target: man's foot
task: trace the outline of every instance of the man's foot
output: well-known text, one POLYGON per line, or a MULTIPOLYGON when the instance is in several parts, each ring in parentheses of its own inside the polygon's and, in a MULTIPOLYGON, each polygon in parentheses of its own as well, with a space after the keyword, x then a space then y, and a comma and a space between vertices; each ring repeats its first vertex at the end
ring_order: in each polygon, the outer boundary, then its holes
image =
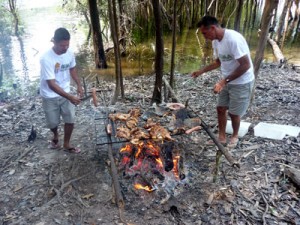
POLYGON ((49 142, 48 147, 48 148, 53 149, 59 149, 60 147, 60 146, 58 142, 58 140, 53 140, 55 139, 48 141, 49 142))
POLYGON ((73 153, 77 154, 81 152, 81 150, 79 148, 75 147, 68 147, 70 148, 66 148, 63 150, 69 153, 73 153))
POLYGON ((227 145, 227 147, 231 148, 235 148, 237 145, 239 141, 240 140, 236 137, 231 137, 230 141, 227 145))
MULTIPOLYGON (((210 140, 206 142, 206 145, 211 146, 215 146, 216 145, 213 140, 210 140)), ((227 140, 218 140, 220 144, 223 144, 221 145, 225 146, 227 142, 225 141, 227 140)))

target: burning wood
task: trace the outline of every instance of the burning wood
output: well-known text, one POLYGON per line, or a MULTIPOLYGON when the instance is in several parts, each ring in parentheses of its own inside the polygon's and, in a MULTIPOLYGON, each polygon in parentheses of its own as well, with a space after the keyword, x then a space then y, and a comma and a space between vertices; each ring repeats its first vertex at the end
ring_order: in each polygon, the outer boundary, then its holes
POLYGON ((174 179, 178 181, 186 177, 182 173, 182 164, 179 163, 181 158, 178 149, 176 149, 176 144, 173 142, 165 142, 162 144, 157 143, 153 140, 141 141, 137 146, 131 143, 126 144, 123 148, 120 149, 121 161, 119 165, 119 169, 124 171, 124 175, 135 179, 135 188, 144 190, 150 192, 156 189, 158 184, 164 182, 165 176, 169 176, 169 173, 173 174, 174 179))

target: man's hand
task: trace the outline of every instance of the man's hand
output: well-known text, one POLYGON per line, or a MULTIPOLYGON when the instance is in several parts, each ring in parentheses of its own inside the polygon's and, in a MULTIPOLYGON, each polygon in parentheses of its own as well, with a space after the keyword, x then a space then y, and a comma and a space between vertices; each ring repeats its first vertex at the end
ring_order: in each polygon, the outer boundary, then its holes
POLYGON ((222 80, 215 84, 214 89, 214 93, 216 94, 220 93, 223 88, 225 87, 226 83, 225 79, 222 79, 222 80))
POLYGON ((73 95, 69 95, 68 98, 68 99, 71 103, 75 105, 79 105, 81 103, 81 99, 78 97, 73 95))
POLYGON ((197 70, 199 71, 195 71, 190 75, 194 78, 197 78, 199 76, 203 73, 202 70, 197 70))
POLYGON ((77 93, 80 98, 82 98, 84 96, 84 92, 82 86, 80 85, 81 86, 77 86, 77 93))

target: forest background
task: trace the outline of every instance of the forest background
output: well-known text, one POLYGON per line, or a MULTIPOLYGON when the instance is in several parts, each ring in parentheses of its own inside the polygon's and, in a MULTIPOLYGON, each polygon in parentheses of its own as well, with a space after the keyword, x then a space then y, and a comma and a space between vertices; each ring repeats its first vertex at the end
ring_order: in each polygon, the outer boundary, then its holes
MULTIPOLYGON (((161 102, 163 97, 161 92, 163 83, 162 78, 164 74, 168 74, 171 87, 175 88, 176 84, 174 77, 175 70, 184 73, 195 69, 210 62, 212 56, 210 43, 204 40, 200 34, 195 34, 196 42, 189 42, 191 35, 190 31, 196 31, 196 24, 203 15, 215 15, 226 28, 234 29, 242 33, 250 44, 254 42, 255 44, 252 50, 256 76, 263 60, 267 41, 271 45, 274 53, 274 61, 280 64, 295 60, 295 57, 282 54, 282 50, 299 48, 299 0, 248 0, 226 1, 217 0, 193 1, 180 0, 166 1, 153 0, 149 1, 138 1, 112 0, 108 1, 94 0, 57 0, 62 14, 75 15, 79 22, 77 27, 71 27, 72 33, 80 29, 84 31, 86 41, 81 45, 77 57, 80 73, 83 79, 94 80, 112 76, 116 83, 115 91, 111 103, 115 102, 119 96, 124 98, 123 75, 135 75, 156 74, 155 85, 153 92, 152 102, 161 102), (183 51, 183 46, 191 46, 189 51, 183 51)), ((22 51, 23 46, 22 39, 26 34, 28 28, 23 24, 22 11, 25 2, 21 0, 1 0, 1 6, 0 31, 1 35, 0 74, 1 98, 5 99, 13 90, 21 95, 34 93, 39 79, 30 80, 30 69, 26 64, 26 57, 22 51), (27 71, 23 77, 12 78, 11 71, 13 60, 11 56, 13 51, 12 40, 19 42, 21 52, 20 57, 22 62, 19 69, 27 71), (17 87, 21 87, 25 80, 29 87, 21 88, 16 91, 17 87)))

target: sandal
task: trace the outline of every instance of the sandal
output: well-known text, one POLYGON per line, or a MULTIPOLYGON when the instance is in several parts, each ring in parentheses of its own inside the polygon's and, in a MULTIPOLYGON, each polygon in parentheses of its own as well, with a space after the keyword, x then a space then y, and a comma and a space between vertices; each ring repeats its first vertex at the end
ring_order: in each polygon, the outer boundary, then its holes
POLYGON ((75 147, 71 147, 63 150, 69 153, 72 153, 77 154, 81 152, 81 150, 79 148, 75 147))
MULTIPOLYGON (((206 145, 211 146, 216 146, 215 142, 212 140, 210 140, 206 142, 206 145)), ((219 141, 221 145, 222 144, 224 147, 226 145, 226 141, 224 142, 219 141)))
POLYGON ((238 138, 234 138, 232 139, 231 139, 229 143, 228 142, 227 147, 231 148, 235 148, 237 145, 239 141, 239 139, 238 138))
POLYGON ((56 149, 60 148, 60 146, 58 142, 58 140, 52 140, 48 141, 49 145, 48 143, 48 148, 51 149, 56 149))

